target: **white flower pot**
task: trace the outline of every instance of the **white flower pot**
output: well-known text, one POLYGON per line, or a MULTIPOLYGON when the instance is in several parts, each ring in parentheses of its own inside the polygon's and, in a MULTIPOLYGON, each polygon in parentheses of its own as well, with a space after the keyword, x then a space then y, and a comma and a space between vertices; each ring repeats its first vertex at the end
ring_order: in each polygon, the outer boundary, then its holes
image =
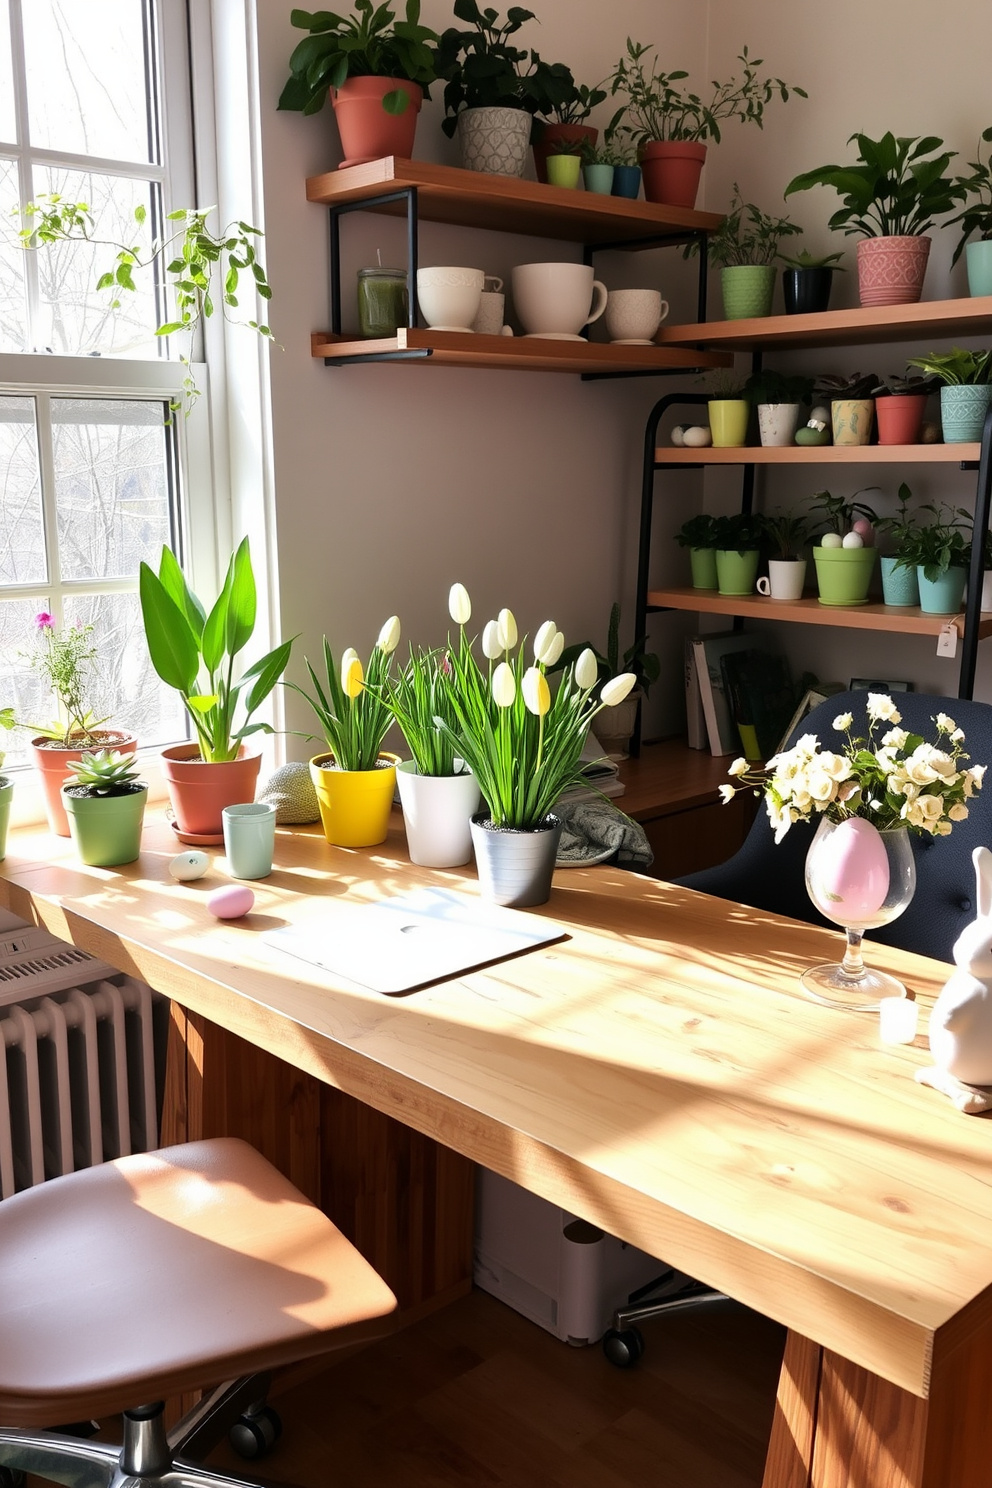
POLYGON ((792 446, 801 407, 798 403, 780 403, 778 404, 759 404, 757 409, 761 444, 767 447, 783 447, 792 446))
POLYGON ((411 861, 417 865, 439 868, 461 866, 471 861, 473 851, 469 819, 479 810, 480 792, 476 778, 469 772, 454 776, 438 777, 419 775, 415 761, 405 761, 397 767, 397 779, 411 861))

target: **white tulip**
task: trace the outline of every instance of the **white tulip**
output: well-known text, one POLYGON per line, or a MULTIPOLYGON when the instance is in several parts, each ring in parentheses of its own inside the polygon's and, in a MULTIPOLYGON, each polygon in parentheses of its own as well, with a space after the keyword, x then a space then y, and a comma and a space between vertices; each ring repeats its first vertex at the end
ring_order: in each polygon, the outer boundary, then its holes
POLYGON ((525 704, 529 711, 539 717, 543 717, 549 710, 551 703, 550 689, 546 677, 538 666, 533 666, 526 671, 522 679, 521 690, 525 704))
POLYGON ((348 648, 342 656, 341 669, 341 683, 342 689, 347 697, 353 700, 357 698, 364 689, 364 674, 361 661, 356 651, 352 648, 348 648))
POLYGON ((401 626, 398 616, 394 615, 382 626, 376 643, 378 648, 385 654, 391 654, 396 648, 400 640, 401 626))
POLYGON ((509 664, 504 661, 497 666, 492 676, 492 691, 494 700, 499 708, 508 708, 513 704, 516 694, 516 685, 513 670, 509 664))
POLYGON ((558 632, 554 622, 548 620, 539 627, 533 643, 534 657, 537 663, 547 663, 547 653, 552 645, 558 632))
POLYGON ((471 601, 465 586, 460 583, 454 583, 449 592, 449 613, 453 621, 460 626, 467 624, 471 617, 471 601))
POLYGON ((586 647, 580 654, 575 664, 574 676, 576 685, 583 691, 588 691, 595 685, 598 675, 598 662, 595 654, 591 648, 586 647))
POLYGON ((636 677, 633 673, 627 672, 618 675, 604 684, 600 694, 602 703, 607 706, 615 706, 625 699, 636 684, 636 677))
POLYGON ((485 657, 491 661, 497 659, 502 652, 503 648, 500 642, 498 624, 497 620, 490 620, 485 625, 482 637, 482 647, 485 657))
POLYGON ((497 622, 501 650, 508 651, 517 645, 518 633, 515 617, 509 609, 505 608, 499 612, 497 622))
POLYGON ((545 653, 544 662, 546 666, 553 667, 557 664, 561 657, 564 647, 565 639, 563 633, 559 631, 556 634, 550 646, 545 653))

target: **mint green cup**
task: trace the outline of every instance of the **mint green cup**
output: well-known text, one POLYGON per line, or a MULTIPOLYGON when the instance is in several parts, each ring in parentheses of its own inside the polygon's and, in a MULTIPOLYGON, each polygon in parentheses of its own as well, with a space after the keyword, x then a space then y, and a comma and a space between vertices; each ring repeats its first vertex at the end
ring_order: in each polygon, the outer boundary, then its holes
POLYGON ((274 850, 276 818, 276 806, 269 803, 258 802, 231 805, 223 808, 222 817, 224 842, 229 871, 232 877, 243 879, 259 879, 267 876, 272 870, 274 850))

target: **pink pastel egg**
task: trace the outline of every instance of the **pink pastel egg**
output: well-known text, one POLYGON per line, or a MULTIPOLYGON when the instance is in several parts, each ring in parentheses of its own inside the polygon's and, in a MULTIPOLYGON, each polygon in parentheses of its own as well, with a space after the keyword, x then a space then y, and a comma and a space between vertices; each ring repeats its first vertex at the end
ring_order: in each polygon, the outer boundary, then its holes
POLYGON ((816 899, 827 915, 841 923, 857 926, 873 919, 887 897, 890 878, 888 859, 880 835, 872 823, 860 818, 851 818, 838 824, 832 833, 818 844, 811 878, 816 899))
POLYGON ((207 910, 220 919, 235 919, 247 914, 254 904, 254 892, 245 885, 230 884, 213 890, 205 901, 207 910))
POLYGON ((852 531, 859 534, 862 538, 865 546, 874 546, 875 532, 873 524, 867 518, 859 518, 852 523, 852 531))

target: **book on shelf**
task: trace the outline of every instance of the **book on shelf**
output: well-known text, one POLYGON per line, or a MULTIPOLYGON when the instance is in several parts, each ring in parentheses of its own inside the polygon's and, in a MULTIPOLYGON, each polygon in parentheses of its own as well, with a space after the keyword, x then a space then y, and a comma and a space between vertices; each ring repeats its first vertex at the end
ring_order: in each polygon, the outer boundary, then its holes
POLYGON ((686 637, 684 669, 687 728, 687 742, 689 748, 702 750, 708 748, 708 739, 701 692, 698 678, 692 637, 686 637))
POLYGON ((755 647, 754 637, 743 632, 727 631, 698 635, 692 641, 694 660, 710 751, 715 756, 739 753, 741 747, 737 729, 732 716, 726 691, 721 663, 721 656, 755 647))
POLYGON ((794 712, 796 695, 787 659, 784 655, 756 645, 745 649, 721 654, 720 663, 730 712, 739 734, 743 754, 748 761, 761 762, 768 759, 776 752, 780 739, 794 712))
POLYGON ((806 691, 786 725, 773 751, 776 755, 784 749, 789 738, 810 711, 828 698, 846 690, 844 684, 839 682, 817 683, 806 691))

